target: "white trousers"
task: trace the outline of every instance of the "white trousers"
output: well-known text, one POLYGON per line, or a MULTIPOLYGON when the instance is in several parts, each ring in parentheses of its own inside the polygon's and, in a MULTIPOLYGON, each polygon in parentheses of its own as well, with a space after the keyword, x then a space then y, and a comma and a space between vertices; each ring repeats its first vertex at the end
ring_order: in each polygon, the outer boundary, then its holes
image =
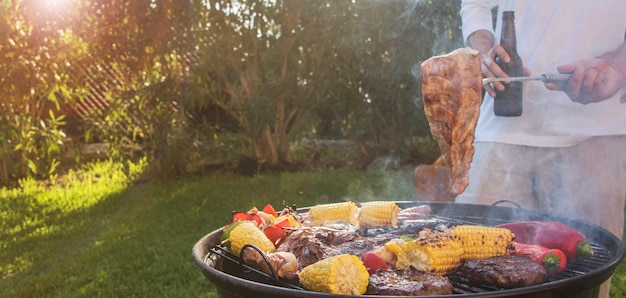
MULTIPOLYGON (((467 189, 454 200, 459 203, 490 204, 503 199, 514 201, 525 208, 544 211, 572 218, 581 219, 603 227, 622 239, 624 231, 624 213, 626 190, 626 136, 594 137, 574 146, 561 148, 541 148, 497 143, 475 142, 476 151, 469 172, 469 184, 467 189)), ((600 297, 608 297, 608 285, 604 285, 601 290, 600 297)))

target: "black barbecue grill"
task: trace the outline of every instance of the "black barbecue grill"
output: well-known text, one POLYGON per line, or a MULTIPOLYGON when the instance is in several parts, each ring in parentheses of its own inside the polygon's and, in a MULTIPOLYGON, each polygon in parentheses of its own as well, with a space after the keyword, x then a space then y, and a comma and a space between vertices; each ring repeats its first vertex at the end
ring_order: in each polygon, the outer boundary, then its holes
MULTIPOLYGON (((548 276, 548 281, 540 285, 511 289, 503 289, 488 287, 469 286, 461 275, 453 275, 449 277, 457 293, 448 297, 591 297, 601 284, 610 278, 613 272, 624 256, 624 247, 620 239, 603 228, 581 220, 555 216, 546 213, 514 207, 508 207, 497 205, 481 205, 435 202, 396 202, 400 208, 407 208, 427 203, 432 209, 431 217, 449 221, 492 226, 509 222, 532 220, 556 220, 574 227, 586 235, 594 250, 594 256, 569 264, 564 272, 548 276)), ((303 290, 297 283, 279 279, 248 266, 240 261, 240 257, 231 253, 219 245, 221 233, 221 228, 206 235, 196 243, 193 249, 193 256, 206 278, 216 286, 220 297, 344 297, 340 295, 334 295, 303 290)), ((364 297, 398 297, 396 296, 382 296, 364 295, 364 297)), ((302 212, 308 209, 298 209, 302 212)))

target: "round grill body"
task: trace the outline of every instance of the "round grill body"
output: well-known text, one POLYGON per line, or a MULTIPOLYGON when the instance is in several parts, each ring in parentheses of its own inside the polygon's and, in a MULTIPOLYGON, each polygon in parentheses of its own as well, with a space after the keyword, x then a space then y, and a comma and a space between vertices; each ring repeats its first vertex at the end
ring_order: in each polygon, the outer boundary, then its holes
MULTIPOLYGON (((495 289, 473 287, 457 283, 451 278, 455 287, 463 290, 464 294, 456 294, 445 296, 431 296, 436 297, 553 297, 573 298, 592 297, 600 284, 609 279, 624 256, 624 245, 620 239, 603 228, 581 220, 555 216, 545 213, 521 208, 491 205, 462 204, 441 202, 396 202, 401 209, 426 204, 432 208, 431 216, 469 223, 492 226, 510 222, 533 220, 556 220, 574 227, 586 235, 594 249, 594 256, 568 265, 567 271, 554 275, 550 275, 547 282, 539 285, 513 289, 495 289)), ((216 286, 220 297, 344 297, 340 295, 335 295, 306 291, 294 285, 281 282, 266 275, 261 275, 244 268, 237 258, 230 258, 225 254, 215 251, 215 247, 219 244, 222 231, 218 229, 202 237, 193 247, 192 254, 205 277, 216 286)), ((381 296, 366 295, 362 297, 401 297, 399 296, 381 296)))

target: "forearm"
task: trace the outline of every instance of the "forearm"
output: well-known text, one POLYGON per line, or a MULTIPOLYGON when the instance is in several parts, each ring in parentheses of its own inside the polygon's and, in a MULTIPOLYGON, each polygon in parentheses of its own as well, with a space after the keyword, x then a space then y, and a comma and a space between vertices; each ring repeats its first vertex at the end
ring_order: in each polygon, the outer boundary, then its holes
POLYGON ((460 14, 463 26, 461 28, 465 44, 469 46, 469 36, 478 31, 484 30, 493 33, 494 28, 492 20, 493 16, 492 9, 499 3, 495 0, 463 0, 461 4, 460 14))
MULTIPOLYGON (((504 54, 508 60, 510 58, 505 53, 503 48, 499 46, 494 46, 495 42, 493 34, 487 30, 477 30, 468 36, 466 41, 468 46, 480 52, 482 57, 481 60, 481 70, 484 77, 507 77, 506 73, 499 67, 495 61, 496 57, 500 56, 504 54)), ((491 95, 495 97, 495 88, 503 91, 505 87, 502 82, 494 82, 496 83, 484 85, 485 90, 491 95)))

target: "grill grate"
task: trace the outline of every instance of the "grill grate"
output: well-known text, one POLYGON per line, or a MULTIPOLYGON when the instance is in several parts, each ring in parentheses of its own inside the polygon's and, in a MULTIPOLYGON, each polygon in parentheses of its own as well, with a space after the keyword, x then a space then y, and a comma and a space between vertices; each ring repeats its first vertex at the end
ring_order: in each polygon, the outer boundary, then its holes
MULTIPOLYGON (((261 271, 242 262, 240 257, 227 250, 225 247, 216 244, 212 246, 203 261, 208 265, 213 266, 217 269, 229 274, 249 280, 282 287, 301 290, 304 289, 295 281, 291 282, 271 276, 261 271)), ((608 250, 597 244, 591 243, 594 251, 594 256, 580 260, 574 263, 568 263, 566 270, 560 273, 549 275, 546 282, 551 282, 568 279, 574 277, 584 275, 610 262, 611 258, 608 250)), ((457 272, 449 277, 456 294, 473 293, 480 293, 503 290, 501 288, 486 286, 477 286, 469 285, 466 278, 457 272)))
POLYGON ((560 273, 548 276, 548 282, 553 281, 565 279, 586 274, 610 262, 611 261, 611 257, 606 249, 596 244, 590 243, 594 251, 594 255, 591 257, 583 259, 573 263, 568 262, 568 265, 565 271, 560 273))
MULTIPOLYGON (((600 267, 610 262, 611 258, 607 250, 596 244, 591 244, 594 251, 594 256, 580 260, 574 263, 568 262, 566 270, 560 273, 548 275, 546 283, 569 279, 570 278, 587 274, 600 267)), ((469 285, 467 279, 458 273, 457 273, 450 276, 449 277, 457 293, 465 293, 469 292, 474 293, 479 293, 502 290, 502 289, 496 287, 480 286, 481 287, 469 285)))
POLYGON ((264 272, 259 270, 244 263, 240 257, 227 250, 226 248, 220 245, 213 245, 203 260, 204 263, 211 266, 212 264, 217 269, 229 274, 253 281, 294 289, 303 290, 300 286, 269 275, 264 272))

